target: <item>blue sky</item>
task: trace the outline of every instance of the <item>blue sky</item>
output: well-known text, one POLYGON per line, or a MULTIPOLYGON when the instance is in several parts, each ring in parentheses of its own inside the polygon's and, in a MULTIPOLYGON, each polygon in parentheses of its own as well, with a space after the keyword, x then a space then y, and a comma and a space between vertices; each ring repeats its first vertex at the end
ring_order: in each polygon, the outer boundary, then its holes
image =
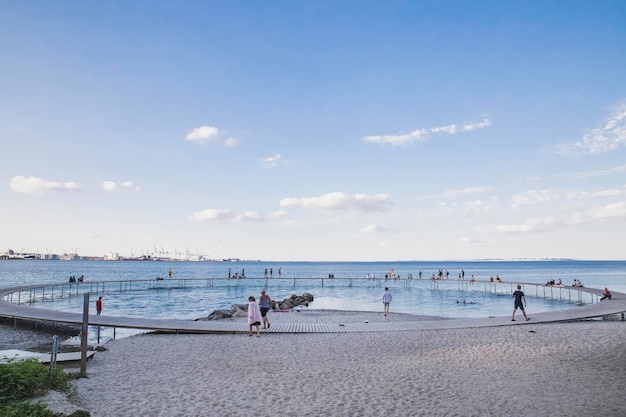
POLYGON ((0 1, 0 249, 102 255, 108 252, 138 255, 155 251, 203 254, 208 257, 274 260, 426 260, 508 258, 624 259, 626 220, 626 3, 619 1, 311 1, 110 1, 0 1))

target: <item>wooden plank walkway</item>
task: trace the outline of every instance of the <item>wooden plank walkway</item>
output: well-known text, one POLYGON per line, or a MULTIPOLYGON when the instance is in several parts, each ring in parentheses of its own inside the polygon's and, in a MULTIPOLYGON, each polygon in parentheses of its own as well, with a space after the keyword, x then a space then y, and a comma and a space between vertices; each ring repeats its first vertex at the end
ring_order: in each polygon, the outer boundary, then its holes
MULTIPOLYGON (((0 364, 5 363, 9 360, 16 359, 34 358, 45 364, 50 363, 51 355, 50 353, 41 353, 26 351, 12 349, 8 350, 0 351, 0 364)), ((56 362, 72 362, 81 361, 81 354, 80 350, 75 352, 69 352, 57 353, 56 358, 56 362)), ((96 352, 91 350, 86 352, 87 361, 95 355, 96 352)))
MULTIPOLYGON (((512 323, 509 316, 486 318, 456 319, 402 322, 347 323, 274 323, 270 329, 264 329, 263 333, 330 333, 404 331, 469 328, 571 321, 603 317, 626 312, 626 294, 613 292, 612 299, 592 304, 588 304, 565 310, 533 314, 530 322, 524 322, 521 314, 518 313, 518 321, 512 323)), ((248 333, 248 326, 246 320, 236 321, 199 321, 141 318, 89 315, 89 325, 116 328, 126 328, 179 333, 248 333)), ((6 301, 4 297, 15 290, 15 288, 0 289, 0 317, 40 321, 76 324, 82 324, 82 314, 41 309, 13 303, 6 301)), ((602 291, 594 289, 585 289, 585 291, 596 293, 602 291)))

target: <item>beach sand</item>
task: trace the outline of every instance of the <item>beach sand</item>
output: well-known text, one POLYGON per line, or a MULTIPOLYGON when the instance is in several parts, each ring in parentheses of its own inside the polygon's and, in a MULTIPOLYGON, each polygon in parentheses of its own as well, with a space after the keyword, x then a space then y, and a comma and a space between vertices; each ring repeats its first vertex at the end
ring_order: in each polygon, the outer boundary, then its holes
MULTIPOLYGON (((88 377, 72 382, 79 405, 90 411, 93 417, 144 416, 365 416, 625 416, 626 408, 622 398, 626 381, 626 323, 614 320, 469 329, 327 334, 264 334, 259 338, 239 334, 217 335, 183 335, 147 334, 112 341, 88 363, 88 377)), ((270 314, 270 321, 325 321, 329 322, 402 321, 409 318, 393 314, 385 318, 379 313, 313 312, 270 314)))

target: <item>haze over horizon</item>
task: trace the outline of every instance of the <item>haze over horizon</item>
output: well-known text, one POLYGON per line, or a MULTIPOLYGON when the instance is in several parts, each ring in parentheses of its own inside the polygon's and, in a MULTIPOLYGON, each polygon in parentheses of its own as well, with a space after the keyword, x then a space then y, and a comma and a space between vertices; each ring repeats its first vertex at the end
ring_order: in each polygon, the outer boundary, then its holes
POLYGON ((0 250, 101 255, 114 251, 127 256, 156 252, 200 253, 212 259, 233 258, 290 261, 344 261, 541 259, 622 260, 626 224, 626 3, 619 1, 453 1, 177 2, 173 1, 25 2, 0 2, 0 250))

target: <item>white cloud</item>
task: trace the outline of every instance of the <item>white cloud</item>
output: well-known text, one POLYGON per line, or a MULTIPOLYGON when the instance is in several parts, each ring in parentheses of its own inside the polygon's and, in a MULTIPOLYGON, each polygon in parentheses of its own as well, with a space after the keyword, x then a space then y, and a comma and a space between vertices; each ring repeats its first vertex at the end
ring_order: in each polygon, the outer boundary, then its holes
POLYGON ((593 210, 591 214, 592 218, 626 218, 626 202, 619 202, 617 203, 609 204, 598 208, 593 210))
POLYGON ((451 134, 455 134, 457 130, 457 125, 455 124, 451 124, 451 125, 433 128, 432 127, 431 132, 436 133, 442 132, 445 133, 451 134))
POLYGON ((104 181, 102 184, 102 188, 107 191, 111 191, 116 189, 116 183, 112 181, 104 181))
MULTIPOLYGON (((120 184, 120 188, 127 190, 139 192, 140 191, 140 187, 133 185, 135 184, 131 181, 125 181, 120 184)), ((102 184, 102 188, 107 191, 113 191, 117 189, 117 185, 115 182, 111 181, 104 181, 102 184)))
POLYGON ((189 218, 190 220, 199 221, 204 221, 215 220, 219 221, 228 220, 236 220, 237 216, 227 209, 205 209, 205 210, 193 213, 189 218))
POLYGON ((238 144, 238 140, 232 137, 230 137, 224 141, 224 146, 229 147, 233 147, 237 145, 238 144))
POLYGON ((249 221, 258 222, 265 222, 279 219, 286 216, 288 212, 281 210, 264 215, 254 211, 247 211, 243 214, 237 214, 232 212, 228 209, 205 209, 205 210, 193 213, 189 218, 189 220, 196 221, 214 221, 237 222, 249 221))
POLYGON ((362 139, 366 142, 377 143, 382 145, 389 144, 393 146, 398 146, 411 143, 422 140, 426 139, 428 131, 424 129, 417 129, 407 134, 397 135, 379 135, 367 136, 362 139))
POLYGON ((465 131, 471 131, 484 128, 492 125, 492 121, 486 118, 482 120, 484 121, 473 123, 467 123, 463 125, 462 130, 465 131))
POLYGON ((481 194, 492 190, 492 187, 466 187, 466 188, 451 190, 444 191, 443 193, 428 196, 420 198, 420 200, 425 199, 439 199, 444 198, 448 199, 452 198, 461 197, 478 194, 481 194))
POLYGON ((593 171, 586 171, 569 174, 565 174, 555 175, 554 178, 559 179, 581 179, 608 175, 616 173, 621 173, 626 171, 626 165, 618 166, 606 169, 593 171))
POLYGON ((497 232, 508 233, 537 232, 541 232, 559 227, 567 227, 587 223, 592 223, 596 221, 605 219, 626 218, 626 202, 617 202, 592 208, 583 212, 572 212, 565 217, 552 217, 527 219, 522 224, 501 224, 496 227, 497 232))
POLYGON ((609 189, 607 190, 602 190, 594 192, 582 191, 573 191, 565 194, 565 198, 571 200, 578 200, 591 199, 613 197, 618 196, 622 194, 622 191, 618 189, 609 189))
POLYGON ((44 192, 49 191, 70 192, 81 191, 79 186, 74 182, 56 182, 46 181, 37 177, 32 177, 14 176, 10 182, 9 187, 15 191, 28 194, 41 194, 44 192))
MULTIPOLYGON (((226 134, 226 132, 220 131, 217 127, 206 125, 192 129, 193 130, 186 135, 186 140, 194 142, 201 145, 208 144, 206 143, 221 141, 226 134)), ((228 137, 222 141, 222 145, 228 147, 233 147, 238 144, 238 140, 233 137, 228 137)))
POLYGON ((279 210, 268 214, 267 217, 268 220, 273 220, 283 218, 287 216, 287 211, 283 210, 279 210))
POLYGON ((269 157, 267 157, 263 159, 263 163, 266 169, 272 169, 276 167, 282 159, 282 157, 279 153, 269 157))
POLYGON ((566 223, 558 219, 550 217, 545 218, 535 219, 529 219, 525 221, 521 224, 501 224, 496 227, 496 231, 504 233, 518 233, 535 232, 547 230, 566 223))
MULTIPOLYGON (((362 139, 366 142, 375 143, 383 145, 399 146, 413 143, 419 141, 424 141, 428 139, 430 133, 439 134, 437 133, 456 134, 459 130, 458 126, 454 124, 443 126, 427 129, 416 129, 407 134, 391 135, 375 135, 367 136, 362 139)), ((474 123, 467 123, 462 126, 460 131, 466 132, 484 128, 489 126, 493 123, 489 119, 485 118, 483 121, 474 123)))
POLYGON ((281 207, 296 206, 311 209, 336 210, 344 210, 360 212, 382 211, 392 204, 388 194, 356 194, 350 195, 340 192, 333 192, 317 197, 293 198, 285 198, 280 201, 281 207))
POLYGON ((137 192, 140 191, 140 187, 135 185, 134 184, 132 181, 123 181, 121 185, 122 188, 137 192))
POLYGON ((563 154, 596 154, 610 151, 626 145, 626 104, 622 104, 618 110, 604 121, 601 126, 592 129, 579 140, 575 142, 559 146, 557 152, 563 154))
POLYGON ((492 206, 484 203, 482 200, 475 200, 473 201, 469 201, 464 203, 464 211, 467 213, 478 214, 487 211, 492 208, 492 206))
POLYGON ((259 213, 252 211, 248 211, 243 214, 242 219, 254 221, 258 221, 262 220, 261 216, 259 213))
POLYGON ((584 200, 613 197, 624 194, 620 189, 608 189, 593 192, 585 191, 573 191, 564 193, 560 193, 550 190, 531 190, 512 196, 511 207, 530 206, 542 203, 559 201, 564 200, 584 200))
POLYGON ((187 140, 202 144, 206 143, 215 138, 219 135, 219 130, 215 127, 206 125, 200 127, 194 128, 191 132, 187 134, 186 139, 187 140))
POLYGON ((554 201, 560 198, 559 194, 551 190, 531 190, 512 196, 511 207, 517 207, 527 205, 534 205, 540 203, 554 201))
POLYGON ((371 224, 360 229, 360 232, 366 234, 382 233, 386 232, 390 230, 390 228, 386 226, 377 225, 375 224, 371 224))

